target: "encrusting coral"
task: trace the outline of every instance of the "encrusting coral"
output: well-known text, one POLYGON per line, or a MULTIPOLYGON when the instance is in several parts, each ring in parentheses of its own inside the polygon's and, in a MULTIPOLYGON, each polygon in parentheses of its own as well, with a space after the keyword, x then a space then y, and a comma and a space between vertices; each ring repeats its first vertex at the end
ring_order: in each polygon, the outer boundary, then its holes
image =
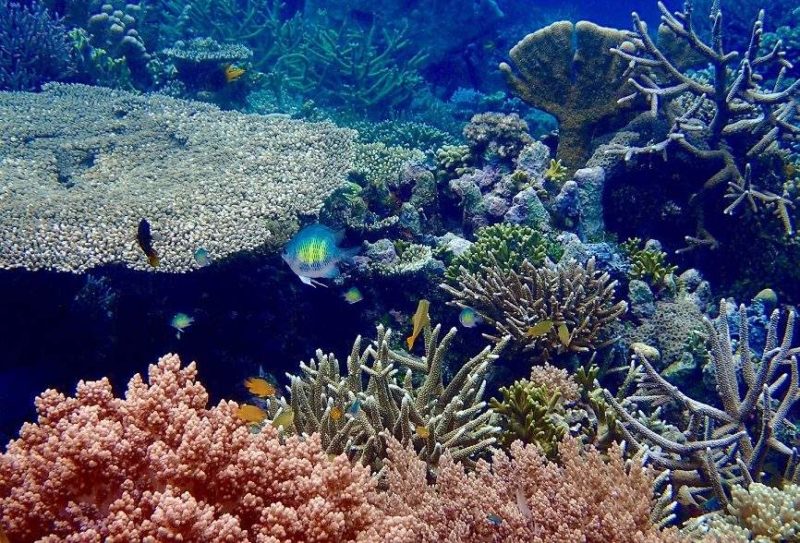
POLYGON ((786 58, 779 41, 764 55, 761 51, 764 17, 763 9, 753 25, 748 48, 742 53, 723 50, 722 15, 718 2, 714 3, 710 15, 712 22, 712 40, 707 44, 696 34, 693 24, 693 4, 687 0, 684 10, 673 14, 659 1, 663 25, 682 46, 676 48, 683 53, 678 58, 670 58, 650 37, 645 23, 633 12, 633 24, 642 47, 632 51, 624 44, 612 49, 618 57, 628 63, 633 76, 628 80, 637 90, 619 102, 626 103, 643 96, 649 101, 652 117, 663 114, 672 126, 662 141, 639 147, 619 145, 607 151, 623 155, 627 161, 637 155, 656 154, 666 156, 667 151, 676 147, 690 154, 694 162, 708 166, 714 173, 700 184, 689 199, 698 225, 695 236, 686 236, 687 250, 700 246, 715 248, 719 243, 705 226, 704 205, 706 195, 718 188, 726 189, 725 197, 732 202, 723 210, 728 215, 744 204, 755 212, 760 204, 771 209, 783 223, 787 233, 794 231, 786 207, 792 203, 779 194, 755 187, 751 167, 765 151, 775 149, 781 140, 798 136, 800 129, 796 123, 800 80, 787 84, 791 63, 786 58), (681 71, 679 64, 686 49, 711 66, 711 81, 705 81, 681 71), (676 114, 669 110, 674 98, 690 102, 676 114), (774 68, 779 73, 773 83, 767 87, 765 73, 774 68))
POLYGON ((535 360, 546 360, 565 352, 583 353, 601 348, 608 343, 607 330, 628 308, 624 301, 613 301, 616 281, 612 281, 609 274, 596 269, 595 261, 592 257, 584 266, 573 261, 562 262, 555 266, 536 266, 525 260, 517 269, 505 270, 495 265, 483 265, 476 273, 462 268, 456 287, 444 283, 439 285, 453 297, 451 304, 462 308, 470 307, 476 310, 486 322, 497 330, 498 336, 485 336, 495 341, 509 334, 517 344, 530 352, 535 360))
POLYGON ((488 346, 463 364, 448 383, 444 382, 444 359, 457 330, 453 328, 440 338, 441 326, 426 325, 423 331, 425 354, 421 357, 391 348, 392 332, 378 325, 376 340, 363 348, 360 335, 355 342, 346 362, 347 374, 341 374, 339 361, 332 354, 326 355, 319 349, 310 364, 301 364, 302 376, 291 376, 291 405, 294 415, 294 429, 301 434, 319 433, 326 452, 345 455, 379 470, 387 454, 387 436, 393 436, 404 445, 412 445, 422 459, 434 467, 445 450, 455 459, 472 465, 474 457, 495 443, 498 428, 490 422, 491 413, 483 399, 486 374, 509 338, 502 339, 492 348, 488 346))
POLYGON ((343 455, 329 460, 317 436, 280 438, 272 426, 253 434, 237 416, 237 404, 228 401, 207 409, 208 394, 197 381, 194 363, 182 368, 178 356, 168 355, 149 368, 149 384, 138 375, 130 381, 125 399, 115 398, 108 380, 80 383, 74 398, 50 389, 37 398, 38 424, 24 424, 18 440, 12 441, 0 459, 0 524, 11 541, 59 540, 74 541, 171 541, 302 542, 378 541, 385 529, 370 531, 385 515, 373 505, 375 485, 367 468, 352 465, 343 455))
POLYGON ((526 102, 555 116, 559 125, 559 139, 557 156, 571 172, 581 167, 589 157, 592 137, 602 122, 631 108, 631 102, 618 102, 631 88, 623 76, 628 63, 610 53, 610 49, 631 37, 629 32, 599 26, 587 21, 577 22, 559 21, 528 35, 510 50, 513 67, 501 62, 500 68, 513 90, 526 102))
POLYGON ((631 367, 634 372, 643 371, 635 392, 622 402, 604 390, 605 400, 618 412, 628 443, 635 449, 645 444, 656 446, 648 452, 648 459, 658 470, 670 470, 670 479, 682 502, 697 506, 696 495, 711 492, 723 508, 731 502, 725 484, 759 482, 770 479, 764 468, 768 462, 777 459, 784 463, 784 479, 796 483, 800 478, 800 466, 797 461, 797 450, 783 442, 789 412, 800 397, 797 356, 800 352, 800 347, 792 347, 795 317, 794 311, 789 313, 780 336, 780 312, 776 309, 771 316, 763 353, 758 360, 750 348, 748 322, 745 305, 740 306, 738 340, 734 345, 729 328, 727 303, 723 300, 716 326, 709 321, 705 321, 720 408, 691 398, 666 380, 656 371, 651 362, 655 355, 653 348, 640 344, 633 344, 634 360, 631 367), (646 404, 653 406, 675 404, 685 413, 686 427, 678 437, 664 435, 650 428, 632 413, 646 404), (744 397, 739 393, 739 379, 745 384, 744 397))

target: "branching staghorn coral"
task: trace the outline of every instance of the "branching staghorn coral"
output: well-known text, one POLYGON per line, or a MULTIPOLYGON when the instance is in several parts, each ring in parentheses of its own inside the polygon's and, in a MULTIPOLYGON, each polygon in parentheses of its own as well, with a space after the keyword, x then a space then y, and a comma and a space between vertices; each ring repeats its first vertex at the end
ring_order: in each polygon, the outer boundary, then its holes
POLYGON ((422 460, 434 467, 445 450, 455 459, 471 465, 473 457, 495 443, 498 430, 490 421, 491 413, 483 400, 486 373, 509 339, 503 338, 493 347, 488 346, 462 365, 448 384, 443 381, 444 359, 456 332, 454 327, 440 339, 441 325, 424 327, 425 356, 419 357, 391 348, 392 332, 379 324, 376 340, 363 347, 361 335, 356 339, 346 364, 346 374, 340 373, 340 364, 334 355, 317 350, 315 360, 301 364, 302 375, 291 375, 291 405, 294 415, 294 429, 300 433, 320 433, 324 449, 330 454, 344 454, 379 471, 387 454, 387 436, 393 436, 405 446, 412 445, 422 460))
POLYGON ((635 29, 642 47, 633 52, 622 45, 611 50, 622 59, 629 62, 629 72, 637 72, 628 80, 637 90, 619 101, 625 103, 643 96, 649 101, 651 114, 656 117, 662 110, 672 125, 664 140, 641 147, 618 146, 607 151, 624 155, 627 160, 638 154, 666 154, 671 147, 677 146, 716 172, 689 198, 698 224, 696 236, 686 236, 687 250, 702 246, 715 249, 719 243, 706 228, 703 219, 703 206, 706 194, 716 188, 725 186, 730 203, 724 212, 729 215, 744 202, 755 211, 760 203, 776 212, 790 235, 793 230, 786 207, 792 203, 780 195, 753 187, 750 164, 763 152, 776 146, 783 138, 800 136, 800 127, 796 123, 800 80, 786 86, 787 71, 793 66, 785 57, 779 41, 766 55, 759 54, 765 12, 760 12, 752 28, 750 44, 745 53, 724 50, 722 36, 722 15, 717 1, 712 8, 712 40, 706 44, 696 33, 692 22, 693 2, 687 0, 683 11, 673 14, 659 1, 663 34, 671 32, 682 45, 680 51, 690 50, 710 65, 714 80, 706 82, 682 72, 678 66, 681 58, 669 58, 652 40, 644 23, 636 13, 632 14, 635 29), (677 114, 667 111, 670 100, 689 94, 692 103, 677 114), (779 75, 771 88, 764 88, 762 70, 779 67, 779 75), (710 108, 713 113, 708 117, 702 112, 710 108))
POLYGON ((535 358, 546 361, 555 355, 567 352, 585 353, 607 345, 606 329, 628 309, 624 301, 614 302, 614 291, 616 284, 607 273, 597 271, 593 257, 585 266, 572 261, 553 266, 536 267, 526 260, 516 269, 505 270, 496 265, 484 265, 475 273, 462 268, 457 288, 447 284, 439 285, 452 296, 451 305, 474 308, 486 322, 497 330, 497 335, 484 335, 496 342, 508 334, 527 351, 532 352, 535 358))
POLYGON ((763 472, 769 455, 786 460, 784 478, 795 483, 800 479, 797 448, 791 448, 781 440, 789 411, 800 398, 797 354, 800 347, 792 347, 795 313, 790 311, 780 337, 780 312, 776 309, 771 316, 764 350, 758 361, 750 349, 748 323, 745 305, 739 307, 740 322, 738 342, 734 345, 728 325, 727 303, 723 300, 717 325, 706 319, 705 323, 721 409, 689 397, 663 378, 651 364, 655 350, 641 344, 633 344, 634 356, 630 372, 642 372, 635 393, 622 403, 605 389, 604 398, 618 412, 627 441, 636 448, 646 444, 653 447, 648 453, 649 461, 658 469, 671 471, 670 478, 682 502, 696 505, 695 495, 710 490, 724 508, 730 502, 723 485, 742 481, 747 484, 767 479, 763 472), (675 403, 686 415, 687 422, 679 438, 667 437, 650 428, 632 413, 641 403, 656 407, 675 403), (744 384, 744 395, 740 394, 739 376, 744 384))

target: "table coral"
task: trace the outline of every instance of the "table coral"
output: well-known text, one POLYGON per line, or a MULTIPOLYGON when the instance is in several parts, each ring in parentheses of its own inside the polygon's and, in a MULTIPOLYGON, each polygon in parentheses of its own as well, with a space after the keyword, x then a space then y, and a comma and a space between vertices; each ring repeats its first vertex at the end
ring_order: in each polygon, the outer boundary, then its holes
POLYGON ((151 224, 161 262, 156 271, 185 272, 198 268, 193 256, 197 247, 205 247, 214 261, 242 251, 276 251, 295 232, 298 214, 316 213, 326 196, 345 182, 346 173, 352 166, 354 132, 325 123, 320 124, 222 111, 213 106, 152 95, 146 96, 81 85, 51 85, 43 93, 0 93, 0 226, 0 269, 19 268, 80 272, 109 263, 121 263, 136 270, 151 269, 142 251, 132 243, 139 221, 145 217, 151 224))
POLYGON ((72 541, 170 541, 301 542, 380 541, 374 529, 385 516, 373 506, 375 486, 368 469, 352 465, 343 455, 329 460, 317 436, 288 438, 282 443, 272 426, 254 434, 236 416, 237 404, 228 401, 207 409, 208 393, 197 380, 195 364, 182 367, 177 355, 167 355, 149 369, 149 384, 138 375, 131 380, 124 399, 115 397, 108 379, 79 383, 74 398, 49 389, 37 398, 38 423, 23 425, 19 439, 11 442, 0 460, 0 524, 12 541, 63 538, 72 541))

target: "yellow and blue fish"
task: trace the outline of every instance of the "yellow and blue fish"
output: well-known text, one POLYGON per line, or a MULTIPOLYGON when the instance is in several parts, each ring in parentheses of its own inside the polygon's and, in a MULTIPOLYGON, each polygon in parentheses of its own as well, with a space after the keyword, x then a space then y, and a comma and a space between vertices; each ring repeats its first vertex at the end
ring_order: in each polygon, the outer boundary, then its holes
POLYGON ((343 234, 334 231, 321 224, 313 224, 304 228, 293 237, 284 248, 282 255, 283 259, 304 284, 311 286, 327 286, 315 279, 321 278, 333 278, 339 275, 338 264, 357 254, 359 248, 343 249, 338 246, 343 234))

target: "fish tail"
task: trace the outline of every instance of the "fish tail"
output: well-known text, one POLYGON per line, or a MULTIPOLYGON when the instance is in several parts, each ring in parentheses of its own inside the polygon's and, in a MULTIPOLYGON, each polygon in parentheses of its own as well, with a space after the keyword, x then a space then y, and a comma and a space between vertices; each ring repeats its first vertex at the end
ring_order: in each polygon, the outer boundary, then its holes
POLYGON ((407 337, 406 341, 408 348, 408 350, 411 350, 413 348, 414 340, 415 338, 412 336, 408 336, 410 337, 407 337))

